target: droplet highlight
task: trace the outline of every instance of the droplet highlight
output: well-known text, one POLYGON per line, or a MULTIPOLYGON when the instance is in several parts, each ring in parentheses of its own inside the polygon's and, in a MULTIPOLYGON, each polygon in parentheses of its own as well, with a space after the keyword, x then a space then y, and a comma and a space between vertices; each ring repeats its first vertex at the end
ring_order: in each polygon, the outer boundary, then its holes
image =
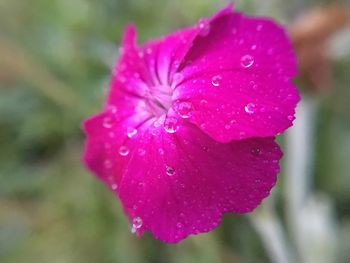
POLYGON ((127 136, 130 138, 134 137, 137 133, 138 132, 137 129, 130 127, 127 129, 127 136))
POLYGON ((138 217, 134 217, 132 221, 132 226, 131 231, 132 233, 136 233, 136 231, 142 227, 143 222, 141 218, 137 216, 138 217))
POLYGON ((184 75, 181 73, 175 73, 173 77, 173 84, 176 85, 182 82, 184 78, 184 75))
POLYGON ((108 128, 108 129, 112 127, 113 125, 113 119, 110 117, 105 117, 103 120, 103 126, 104 128, 108 128))
POLYGON ((164 122, 164 130, 168 133, 174 133, 178 130, 179 126, 178 127, 178 122, 177 118, 173 117, 167 117, 165 121, 164 122))
POLYGON ((180 116, 181 117, 185 119, 191 117, 192 113, 192 109, 193 107, 191 102, 183 101, 175 104, 174 107, 175 110, 180 116))
POLYGON ((112 167, 112 162, 109 160, 105 160, 104 163, 105 168, 109 169, 110 168, 112 167))
POLYGON ((139 156, 144 156, 146 154, 146 150, 142 148, 139 148, 138 151, 139 156))
POLYGON ((259 148, 252 148, 251 150, 251 154, 254 156, 259 156, 261 153, 261 149, 259 148))
POLYGON ((220 81, 221 83, 222 77, 219 75, 215 75, 217 76, 213 76, 212 79, 212 85, 216 87, 220 86, 220 81))
POLYGON ((174 168, 170 166, 167 166, 165 167, 166 173, 168 176, 173 176, 175 173, 175 169, 174 168))
POLYGON ((245 112, 249 114, 253 114, 256 110, 256 105, 253 103, 248 103, 244 108, 245 112))
POLYGON ((254 64, 254 60, 253 56, 252 56, 248 54, 243 56, 242 55, 241 62, 241 66, 245 68, 249 68, 250 67, 254 64))
POLYGON ((200 19, 198 23, 198 26, 200 30, 199 35, 203 37, 208 35, 210 31, 210 25, 207 20, 203 19, 200 19))
POLYGON ((126 146, 121 146, 119 149, 119 154, 122 156, 127 156, 129 153, 129 148, 126 146))

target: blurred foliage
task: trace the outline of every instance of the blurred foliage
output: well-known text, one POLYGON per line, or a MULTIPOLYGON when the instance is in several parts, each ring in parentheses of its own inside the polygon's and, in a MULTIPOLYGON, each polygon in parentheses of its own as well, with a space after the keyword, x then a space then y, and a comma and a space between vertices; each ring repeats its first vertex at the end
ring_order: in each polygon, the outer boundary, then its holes
MULTIPOLYGON (((6 263, 19 262, 153 262, 268 262, 266 253, 257 234, 244 216, 226 215, 220 227, 211 233, 192 237, 176 245, 167 245, 155 240, 147 233, 140 240, 130 233, 129 225, 115 197, 106 188, 84 169, 80 160, 83 146, 83 137, 80 126, 82 119, 96 112, 102 105, 108 84, 110 68, 117 56, 117 48, 124 26, 131 21, 136 24, 141 42, 197 21, 199 17, 208 15, 225 5, 227 1, 193 0, 152 0, 33 0, 29 1, 11 0, 1 0, 0 5, 0 214, 0 262, 6 263)), ((335 81, 333 89, 320 97, 321 104, 316 137, 317 144, 314 177, 316 190, 329 194, 335 204, 339 227, 343 234, 339 236, 339 262, 350 262, 350 134, 350 75, 350 52, 346 56, 331 62, 335 81)), ((323 1, 241 0, 236 2, 236 7, 249 13, 275 17, 281 22, 288 23, 307 7, 317 6, 331 1, 323 1)), ((283 195, 276 189, 278 199, 283 195)))

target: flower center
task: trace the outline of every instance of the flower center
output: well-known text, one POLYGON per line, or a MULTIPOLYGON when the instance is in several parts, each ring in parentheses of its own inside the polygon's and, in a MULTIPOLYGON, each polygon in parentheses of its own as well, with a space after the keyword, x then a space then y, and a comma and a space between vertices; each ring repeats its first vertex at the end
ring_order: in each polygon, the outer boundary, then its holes
POLYGON ((148 110, 156 117, 158 117, 162 115, 167 113, 168 111, 172 106, 172 96, 173 92, 172 88, 168 85, 158 85, 151 87, 146 95, 146 103, 148 107, 148 110))

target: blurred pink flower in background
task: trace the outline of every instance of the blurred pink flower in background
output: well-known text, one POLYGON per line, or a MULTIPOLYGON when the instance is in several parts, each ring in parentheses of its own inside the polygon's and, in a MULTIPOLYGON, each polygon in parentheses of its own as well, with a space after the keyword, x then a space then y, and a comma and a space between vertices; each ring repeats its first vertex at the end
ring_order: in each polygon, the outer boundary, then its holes
POLYGON ((285 30, 269 19, 247 17, 240 13, 231 11, 231 4, 209 19, 200 19, 197 25, 177 31, 159 39, 137 46, 135 29, 132 25, 126 28, 121 50, 121 56, 113 71, 108 99, 102 112, 85 121, 84 128, 87 138, 84 159, 86 165, 118 195, 132 224, 132 231, 139 235, 149 229, 157 239, 168 242, 177 242, 192 234, 210 231, 219 224, 224 212, 244 213, 252 211, 270 192, 271 188, 275 185, 282 153, 273 138, 293 124, 295 107, 300 97, 290 79, 296 74, 296 60, 285 30))

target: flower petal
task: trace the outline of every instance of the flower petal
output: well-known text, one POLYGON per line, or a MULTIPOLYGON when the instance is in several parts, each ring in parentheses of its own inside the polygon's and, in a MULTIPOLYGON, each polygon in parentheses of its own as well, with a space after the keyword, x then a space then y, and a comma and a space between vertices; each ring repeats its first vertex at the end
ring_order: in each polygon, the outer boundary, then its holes
POLYGON ((290 43, 283 29, 269 19, 259 19, 246 17, 239 13, 230 13, 211 20, 209 33, 204 36, 199 35, 194 41, 193 47, 189 51, 179 69, 179 74, 183 75, 184 79, 176 88, 174 99, 185 100, 192 100, 196 112, 190 120, 215 139, 225 142, 235 139, 241 139, 255 137, 269 137, 274 136, 292 125, 295 106, 299 99, 299 94, 289 79, 296 74, 296 60, 290 43), (239 125, 232 125, 235 121, 239 125), (255 108, 259 108, 259 114, 255 108))
POLYGON ((134 100, 144 99, 145 95, 148 91, 148 87, 153 84, 152 78, 146 64, 140 55, 136 45, 136 32, 134 26, 130 25, 125 28, 124 35, 120 51, 121 55, 113 70, 110 86, 110 90, 106 107, 113 105, 117 105, 121 98, 123 100, 127 97, 134 99, 130 102, 122 104, 120 108, 125 110, 125 105, 128 109, 138 102, 134 100))
MULTIPOLYGON (((173 79, 172 76, 178 69, 184 58, 192 46, 195 38, 205 29, 198 24, 192 27, 185 28, 165 36, 159 39, 150 41, 144 44, 140 47, 140 51, 146 62, 153 78, 155 85, 170 85, 173 79)), ((230 13, 232 8, 232 4, 231 3, 208 19, 201 19, 203 26, 213 20, 230 13)))
POLYGON ((175 133, 167 133, 163 124, 157 127, 142 129, 138 132, 137 137, 129 138, 122 143, 113 141, 113 146, 106 149, 101 142, 111 142, 103 126, 103 116, 93 118, 87 122, 85 128, 88 138, 85 159, 88 165, 95 173, 100 174, 100 178, 116 191, 133 226, 133 230, 140 235, 146 230, 151 231, 156 238, 168 242, 177 242, 189 235, 210 231, 218 225, 224 212, 246 213, 254 209, 269 193, 276 181, 276 176, 279 170, 278 162, 281 157, 281 152, 273 138, 262 138, 237 141, 226 144, 216 142, 194 125, 179 119, 175 133), (127 147, 127 152, 117 152, 121 145, 127 147))

